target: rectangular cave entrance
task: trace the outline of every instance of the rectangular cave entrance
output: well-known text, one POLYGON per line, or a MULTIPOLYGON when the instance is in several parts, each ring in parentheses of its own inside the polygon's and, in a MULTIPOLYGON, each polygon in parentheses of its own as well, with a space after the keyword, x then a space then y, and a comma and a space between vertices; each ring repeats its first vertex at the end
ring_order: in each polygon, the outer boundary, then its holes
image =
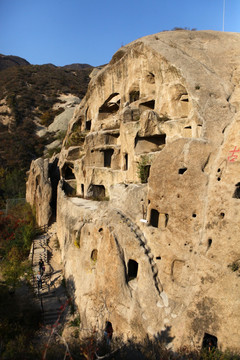
POLYGON ((154 227, 158 228, 159 218, 159 212, 157 210, 153 209, 151 209, 150 220, 150 225, 154 227))
POLYGON ((97 200, 101 200, 105 198, 105 187, 103 185, 99 185, 91 184, 90 185, 87 192, 87 197, 89 197, 97 200))
POLYGON ((73 170, 73 165, 71 164, 65 163, 62 169, 62 175, 65 180, 71 180, 75 179, 75 176, 73 170))
POLYGON ((149 152, 153 152, 163 150, 161 149, 165 146, 166 140, 166 134, 159 134, 161 135, 157 135, 146 137, 141 137, 137 136, 135 139, 135 153, 138 154, 149 152))
POLYGON ((99 111, 99 117, 98 115, 99 120, 102 120, 110 115, 115 113, 119 110, 120 102, 120 97, 119 93, 113 93, 108 97, 104 103, 100 106, 99 111))
POLYGON ((104 156, 104 167, 111 167, 111 164, 112 156, 114 152, 114 150, 112 149, 106 149, 108 150, 103 150, 104 156))
POLYGON ((137 277, 138 269, 138 264, 135 260, 129 259, 128 264, 128 268, 127 266, 128 270, 127 277, 128 282, 136 278, 137 277))
POLYGON ((90 131, 91 129, 91 120, 87 120, 85 124, 85 130, 90 131))

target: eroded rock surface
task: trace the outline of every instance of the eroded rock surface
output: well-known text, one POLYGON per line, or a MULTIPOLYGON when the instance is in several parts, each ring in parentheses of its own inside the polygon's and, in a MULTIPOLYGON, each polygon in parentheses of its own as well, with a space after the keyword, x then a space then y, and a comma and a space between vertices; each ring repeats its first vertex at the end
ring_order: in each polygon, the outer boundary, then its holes
POLYGON ((233 271, 240 258, 239 234, 240 192, 239 167, 240 124, 240 34, 206 31, 176 31, 156 34, 142 38, 120 49, 113 57, 110 63, 92 78, 86 95, 75 112, 70 124, 58 162, 61 178, 58 188, 57 213, 57 232, 61 248, 66 277, 69 281, 80 312, 82 328, 90 332, 95 327, 101 329, 107 319, 112 322, 116 335, 135 336, 142 338, 146 335, 155 336, 167 333, 171 347, 176 349, 181 346, 201 346, 205 333, 216 337, 221 348, 239 348, 240 319, 239 278, 237 270, 233 271), (147 184, 140 184, 139 171, 144 182, 150 173, 147 184))
POLYGON ((36 213, 36 219, 39 226, 47 225, 51 216, 52 212, 50 205, 52 197, 52 189, 51 182, 49 176, 49 160, 47 159, 40 158, 35 161, 33 161, 30 168, 28 180, 26 186, 26 199, 28 203, 35 207, 36 213))

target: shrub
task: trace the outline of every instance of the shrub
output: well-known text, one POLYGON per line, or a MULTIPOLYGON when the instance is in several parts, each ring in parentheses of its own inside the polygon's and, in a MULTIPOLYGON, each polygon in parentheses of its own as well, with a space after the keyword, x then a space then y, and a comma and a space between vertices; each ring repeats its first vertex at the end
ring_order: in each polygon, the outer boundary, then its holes
POLYGON ((59 153, 61 150, 61 146, 59 146, 49 149, 46 155, 49 159, 50 158, 54 155, 59 153))
POLYGON ((3 257, 1 265, 5 282, 14 288, 17 286, 20 281, 21 276, 30 277, 31 273, 31 268, 30 264, 27 260, 32 240, 35 234, 35 218, 28 204, 16 206, 14 209, 11 209, 11 214, 6 216, 0 216, 0 255, 3 257))
POLYGON ((43 113, 40 117, 41 121, 41 124, 47 127, 48 126, 53 122, 55 117, 63 112, 64 112, 64 108, 60 107, 59 109, 55 110, 49 109, 43 113))
POLYGON ((147 183, 148 177, 149 177, 150 165, 150 161, 148 156, 147 155, 143 155, 145 156, 142 156, 140 161, 137 166, 137 171, 139 179, 140 177, 141 183, 147 183))
POLYGON ((81 322, 80 319, 80 315, 78 315, 78 316, 73 319, 75 320, 70 321, 70 326, 73 327, 79 327, 81 322))

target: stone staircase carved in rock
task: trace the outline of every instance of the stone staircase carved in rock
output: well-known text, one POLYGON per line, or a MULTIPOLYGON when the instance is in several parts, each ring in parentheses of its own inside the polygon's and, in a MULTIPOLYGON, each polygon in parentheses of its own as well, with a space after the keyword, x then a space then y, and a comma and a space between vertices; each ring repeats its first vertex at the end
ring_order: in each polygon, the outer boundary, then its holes
POLYGON ((130 229, 130 231, 134 233, 135 237, 139 243, 139 244, 143 249, 145 254, 148 258, 149 264, 150 264, 154 282, 157 291, 159 295, 160 295, 163 290, 163 288, 160 280, 158 274, 158 270, 157 265, 154 260, 154 256, 151 252, 151 248, 147 245, 147 241, 143 233, 137 224, 132 221, 132 220, 119 210, 116 210, 118 215, 120 216, 122 220, 130 229))

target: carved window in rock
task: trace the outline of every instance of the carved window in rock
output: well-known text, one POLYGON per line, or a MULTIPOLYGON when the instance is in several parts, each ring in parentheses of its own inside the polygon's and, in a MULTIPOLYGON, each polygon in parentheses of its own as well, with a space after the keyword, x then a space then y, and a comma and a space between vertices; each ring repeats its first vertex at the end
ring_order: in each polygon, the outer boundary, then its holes
POLYGON ((127 152, 124 156, 124 169, 125 171, 128 170, 128 156, 127 152))
POLYGON ((131 103, 139 100, 140 94, 139 90, 134 90, 130 92, 129 95, 129 102, 131 103))
POLYGON ((157 135, 145 137, 141 137, 137 136, 135 139, 135 153, 136 155, 146 153, 158 151, 162 150, 166 143, 166 134, 159 134, 161 135, 157 135))
POLYGON ((187 168, 185 167, 183 167, 178 170, 178 174, 179 174, 183 175, 187 170, 187 168))
POLYGON ((105 149, 107 150, 103 150, 104 158, 104 167, 111 167, 112 156, 114 152, 114 150, 112 149, 105 149))
POLYGON ((136 278, 138 273, 138 264, 135 260, 129 259, 128 264, 127 271, 128 269, 127 278, 128 282, 136 278))
POLYGON ((65 180, 71 180, 75 179, 75 174, 74 176, 73 170, 70 164, 64 164, 62 171, 62 175, 64 179, 65 177, 65 180))
POLYGON ((91 260, 95 262, 97 261, 98 255, 98 250, 97 249, 93 249, 91 253, 91 260))
POLYGON ((155 209, 151 209, 150 218, 150 225, 154 227, 158 228, 159 220, 159 212, 155 209))
POLYGON ((240 182, 239 181, 236 185, 235 184, 236 188, 234 192, 233 197, 234 198, 240 199, 240 182))
POLYGON ((114 93, 109 96, 99 109, 99 117, 100 119, 104 119, 104 117, 108 116, 108 115, 116 113, 119 109, 120 103, 120 97, 119 93, 114 93))
POLYGON ((81 184, 81 191, 83 197, 84 195, 84 184, 81 184))
POLYGON ((184 102, 188 102, 189 100, 188 95, 186 92, 184 95, 183 93, 180 97, 180 101, 184 102))
POLYGON ((155 100, 150 100, 145 102, 144 102, 139 105, 140 110, 142 111, 152 109, 156 108, 155 107, 155 100))
POLYGON ((93 199, 94 200, 103 200, 105 197, 105 187, 103 185, 99 185, 91 184, 90 185, 87 192, 87 197, 89 197, 93 199))
POLYGON ((85 123, 85 130, 90 131, 91 129, 91 120, 87 120, 85 123))

